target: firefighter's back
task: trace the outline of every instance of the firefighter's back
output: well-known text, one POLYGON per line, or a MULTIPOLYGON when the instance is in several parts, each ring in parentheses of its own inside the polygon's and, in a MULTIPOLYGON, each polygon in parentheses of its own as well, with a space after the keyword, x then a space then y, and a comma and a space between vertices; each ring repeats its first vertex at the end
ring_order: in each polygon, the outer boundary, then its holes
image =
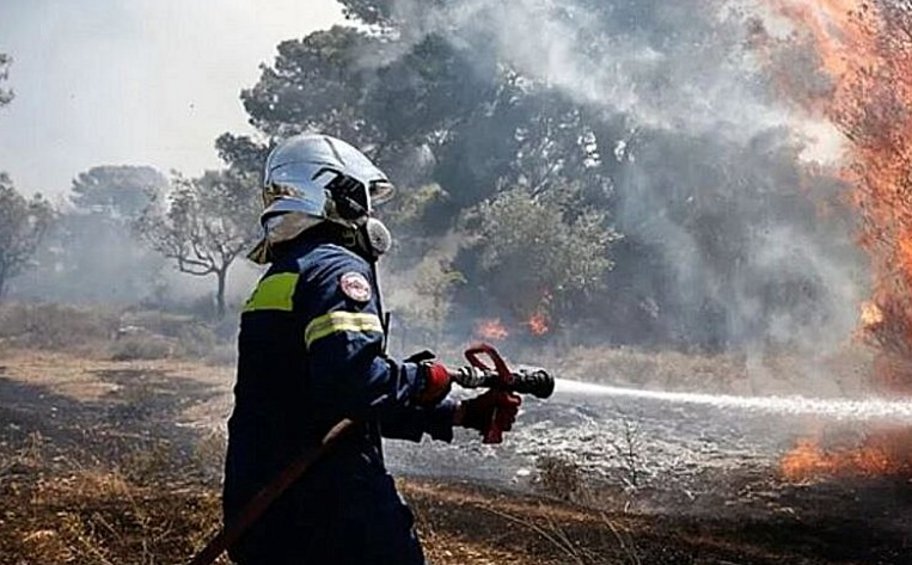
MULTIPOLYGON (((341 272, 363 272, 368 263, 351 252, 331 242, 319 239, 294 246, 265 273, 241 314, 235 406, 229 422, 229 442, 225 473, 224 506, 226 522, 236 518, 246 502, 304 450, 316 448, 325 433, 345 415, 342 398, 314 398, 304 329, 337 290, 333 283, 341 272)), ((369 422, 362 422, 360 431, 318 464, 268 511, 231 552, 238 563, 424 563, 417 540, 402 536, 402 530, 411 528, 412 516, 399 497, 383 465, 379 438, 369 422)))

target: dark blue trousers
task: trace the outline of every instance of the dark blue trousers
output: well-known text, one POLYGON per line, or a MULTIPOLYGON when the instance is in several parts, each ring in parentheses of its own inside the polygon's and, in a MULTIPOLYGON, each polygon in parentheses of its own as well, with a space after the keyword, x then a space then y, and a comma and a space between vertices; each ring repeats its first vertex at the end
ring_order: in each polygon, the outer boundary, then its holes
MULTIPOLYGON (((405 565, 422 565, 426 562, 414 528, 414 516, 396 491, 394 481, 383 469, 362 454, 352 453, 343 454, 335 453, 328 456, 329 460, 315 466, 301 482, 290 489, 240 541, 230 552, 232 559, 240 565, 400 564, 405 565)), ((226 484, 225 510, 227 520, 244 505, 233 494, 235 485, 226 484)))

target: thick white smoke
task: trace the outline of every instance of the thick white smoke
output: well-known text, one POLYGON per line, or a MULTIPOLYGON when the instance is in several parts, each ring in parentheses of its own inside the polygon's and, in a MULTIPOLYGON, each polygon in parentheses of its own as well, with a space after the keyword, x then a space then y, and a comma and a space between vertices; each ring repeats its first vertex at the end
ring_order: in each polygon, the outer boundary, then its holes
MULTIPOLYGON (((804 114, 777 96, 774 77, 754 44, 757 34, 785 36, 790 31, 769 16, 761 3, 752 1, 515 0, 508 2, 465 0, 444 3, 399 0, 393 4, 393 19, 409 23, 399 28, 399 45, 404 51, 430 34, 446 37, 457 48, 470 54, 482 70, 505 64, 533 82, 548 85, 608 120, 623 121, 624 134, 596 149, 602 158, 615 158, 624 165, 614 180, 619 202, 617 220, 621 231, 658 250, 663 257, 669 282, 651 272, 638 282, 647 300, 650 287, 672 285, 675 299, 658 303, 675 318, 699 317, 724 327, 724 342, 798 343, 816 351, 845 343, 851 334, 866 281, 864 261, 852 241, 852 218, 837 206, 842 184, 804 174, 810 161, 829 167, 838 165, 843 140, 831 123, 804 114)), ((635 261, 637 257, 621 257, 618 261, 635 261)))

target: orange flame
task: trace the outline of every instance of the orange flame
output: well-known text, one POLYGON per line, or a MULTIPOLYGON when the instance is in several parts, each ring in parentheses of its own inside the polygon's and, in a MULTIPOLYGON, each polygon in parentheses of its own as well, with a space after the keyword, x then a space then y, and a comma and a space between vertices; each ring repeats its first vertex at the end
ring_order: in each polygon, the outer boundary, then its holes
POLYGON ((509 332, 503 324, 500 319, 488 319, 477 322, 475 329, 475 333, 479 338, 499 341, 505 339, 509 336, 509 332))
POLYGON ((553 299, 553 294, 549 289, 544 289, 539 300, 538 305, 532 314, 526 322, 526 325, 533 336, 542 336, 546 334, 550 331, 551 321, 549 314, 553 299))
POLYGON ((854 448, 824 449, 814 440, 804 439, 797 442, 796 446, 781 459, 780 468, 783 478, 790 481, 798 481, 824 477, 852 477, 898 475, 908 475, 912 469, 912 438, 909 431, 899 430, 879 433, 868 438, 861 446, 854 448))
MULTIPOLYGON (((790 88, 788 79, 783 80, 787 90, 808 112, 821 113, 833 122, 851 143, 849 159, 839 176, 851 186, 850 200, 860 217, 859 243, 870 254, 873 279, 873 296, 861 305, 859 324, 862 336, 880 347, 876 365, 878 382, 884 387, 907 390, 912 383, 912 197, 912 111, 912 14, 885 3, 874 3, 863 0, 767 0, 777 11, 795 23, 796 33, 790 40, 809 41, 819 61, 820 70, 831 79, 831 88, 802 93, 800 88, 790 88)), ((856 448, 824 449, 816 441, 802 440, 781 461, 782 476, 794 480, 818 476, 875 475, 909 473, 912 468, 912 430, 875 433, 856 448)))
POLYGON ((547 316, 542 312, 537 312, 531 316, 527 323, 529 330, 534 336, 540 336, 544 335, 550 331, 549 322, 547 316))
MULTIPOLYGON (((881 355, 912 361, 912 199, 909 195, 912 190, 912 85, 912 14, 887 3, 873 3, 862 0, 768 0, 780 13, 793 21, 815 50, 822 69, 832 80, 832 90, 797 100, 811 111, 821 111, 836 124, 851 142, 851 159, 840 176, 852 185, 851 200, 861 218, 859 242, 871 254, 873 278, 873 296, 862 311, 861 325, 865 336, 881 347, 881 355)), ((912 363, 891 363, 883 366, 904 367, 902 375, 884 375, 883 381, 912 383, 912 363)))
POLYGON ((884 321, 884 313, 878 305, 870 301, 866 301, 862 303, 860 311, 860 321, 863 329, 873 331, 884 321))

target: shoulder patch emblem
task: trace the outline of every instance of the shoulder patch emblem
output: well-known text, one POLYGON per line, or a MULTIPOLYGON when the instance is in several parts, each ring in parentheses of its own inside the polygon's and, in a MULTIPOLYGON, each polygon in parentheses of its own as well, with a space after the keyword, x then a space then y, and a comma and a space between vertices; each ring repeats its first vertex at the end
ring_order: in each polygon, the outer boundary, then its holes
POLYGON ((357 302, 367 302, 371 299, 372 293, 372 288, 366 277, 360 273, 352 271, 344 274, 340 280, 341 291, 348 297, 357 302))

